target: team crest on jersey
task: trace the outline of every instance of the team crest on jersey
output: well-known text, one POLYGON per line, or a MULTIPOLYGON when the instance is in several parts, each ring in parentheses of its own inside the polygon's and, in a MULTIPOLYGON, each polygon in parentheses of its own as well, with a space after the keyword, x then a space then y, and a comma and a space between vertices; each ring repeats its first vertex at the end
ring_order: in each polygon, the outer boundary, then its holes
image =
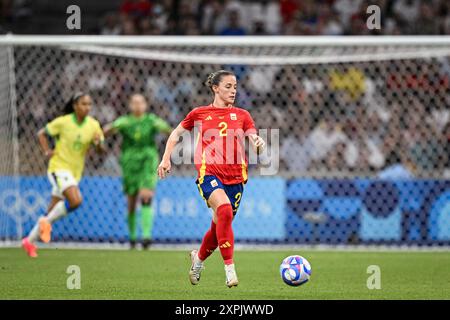
POLYGON ((237 120, 237 117, 235 113, 230 113, 230 116, 231 120, 237 120))
POLYGON ((211 181, 211 186, 213 187, 217 187, 218 185, 217 181, 215 179, 211 181))

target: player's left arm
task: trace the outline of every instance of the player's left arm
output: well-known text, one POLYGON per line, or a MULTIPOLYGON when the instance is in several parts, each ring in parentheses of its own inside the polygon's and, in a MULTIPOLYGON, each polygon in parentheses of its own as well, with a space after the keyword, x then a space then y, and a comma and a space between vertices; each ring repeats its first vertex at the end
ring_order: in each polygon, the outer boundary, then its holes
POLYGON ((249 134, 249 139, 252 144, 253 149, 255 152, 255 153, 259 155, 260 154, 265 150, 266 144, 263 138, 259 136, 256 134, 249 134))
POLYGON ((249 140, 255 153, 259 155, 263 152, 266 146, 266 144, 263 138, 258 135, 255 126, 254 121, 251 116, 248 112, 245 112, 246 115, 244 119, 244 130, 245 134, 249 137, 249 140))
POLYGON ((117 132, 117 128, 113 126, 113 123, 108 123, 108 124, 104 126, 103 130, 104 136, 108 137, 108 136, 112 135, 117 132))
POLYGON ((103 127, 103 133, 105 137, 108 137, 118 132, 120 132, 120 130, 125 128, 127 126, 127 122, 128 122, 127 118, 123 116, 121 116, 112 122, 107 124, 103 127))
POLYGON ((163 133, 168 135, 171 134, 174 129, 170 126, 168 122, 167 122, 163 119, 157 116, 155 116, 155 126, 158 131, 158 132, 163 133))

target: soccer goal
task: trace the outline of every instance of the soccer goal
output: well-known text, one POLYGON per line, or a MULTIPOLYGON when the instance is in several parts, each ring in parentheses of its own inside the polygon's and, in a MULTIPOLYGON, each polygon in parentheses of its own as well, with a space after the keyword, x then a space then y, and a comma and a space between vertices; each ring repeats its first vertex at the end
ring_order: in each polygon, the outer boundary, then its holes
MULTIPOLYGON (((49 203, 51 187, 46 174, 47 162, 39 147, 36 134, 49 121, 62 114, 65 102, 76 91, 89 92, 94 103, 91 113, 103 126, 127 112, 129 95, 141 92, 148 101, 149 109, 175 127, 193 107, 211 103, 212 96, 204 83, 209 72, 226 68, 236 74, 238 81, 237 106, 247 109, 255 119, 257 128, 265 130, 269 144, 268 152, 249 168, 249 178, 234 225, 236 241, 240 243, 275 244, 324 244, 335 245, 374 244, 436 246, 450 246, 450 37, 158 37, 20 36, 0 36, 0 242, 17 241, 29 231, 38 216, 44 214, 49 203)), ((53 234, 54 242, 103 243, 121 243, 127 240, 126 199, 122 192, 119 158, 120 140, 115 136, 106 140, 108 153, 102 157, 90 152, 80 186, 84 201, 80 208, 55 224, 53 234)), ((159 181, 152 204, 154 209, 153 240, 157 243, 187 243, 200 241, 210 222, 210 214, 195 185, 195 173, 190 148, 183 148, 168 180, 159 181)), ((167 136, 158 136, 158 146, 161 153, 167 136)))

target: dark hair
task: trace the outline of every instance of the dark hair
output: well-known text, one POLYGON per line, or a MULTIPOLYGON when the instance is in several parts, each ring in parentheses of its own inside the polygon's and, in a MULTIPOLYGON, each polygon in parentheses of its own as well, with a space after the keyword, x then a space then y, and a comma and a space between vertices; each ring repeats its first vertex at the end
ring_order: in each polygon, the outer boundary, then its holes
POLYGON ((209 75, 205 84, 214 94, 214 92, 212 88, 214 85, 219 85, 219 84, 224 76, 230 76, 228 75, 235 76, 235 75, 233 72, 225 70, 219 70, 214 72, 213 72, 210 74, 209 75))
POLYGON ((75 103, 77 103, 80 98, 87 95, 88 94, 83 92, 79 91, 81 92, 77 92, 71 96, 71 97, 66 103, 64 107, 64 114, 66 115, 74 112, 74 111, 73 107, 75 103))

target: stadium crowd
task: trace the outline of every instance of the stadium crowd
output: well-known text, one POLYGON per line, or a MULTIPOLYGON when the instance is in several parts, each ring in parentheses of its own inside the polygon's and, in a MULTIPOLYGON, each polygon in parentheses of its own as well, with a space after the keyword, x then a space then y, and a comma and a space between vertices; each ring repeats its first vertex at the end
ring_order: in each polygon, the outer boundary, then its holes
POLYGON ((117 11, 108 13, 99 27, 99 34, 154 35, 355 35, 378 34, 386 35, 429 34, 450 34, 450 3, 446 0, 328 0, 315 1, 311 0, 273 0, 251 1, 219 0, 155 0, 124 0, 117 11), (369 5, 376 5, 380 8, 383 27, 379 30, 369 30, 366 26, 366 21, 369 15, 366 10, 369 5))
MULTIPOLYGON (((239 78, 237 105, 244 107, 252 113, 258 128, 280 129, 280 148, 281 170, 291 175, 314 175, 318 176, 341 175, 377 175, 409 177, 414 176, 440 176, 450 168, 449 161, 450 123, 450 63, 448 59, 434 60, 417 59, 405 61, 401 60, 344 64, 320 65, 256 67, 242 66, 235 70, 239 78)), ((175 64, 163 62, 74 54, 61 75, 50 69, 35 79, 40 85, 38 90, 48 94, 42 95, 26 86, 19 90, 19 117, 24 141, 31 141, 36 129, 61 111, 56 107, 64 104, 63 98, 70 95, 71 88, 78 87, 91 93, 95 104, 91 114, 104 124, 127 112, 127 99, 133 92, 143 92, 149 100, 150 110, 167 120, 172 126, 176 126, 193 106, 210 104, 211 96, 201 80, 205 77, 209 68, 199 64, 175 64)), ((109 166, 116 161, 116 153, 103 164, 109 166)), ((98 159, 100 168, 105 159, 98 159)))
MULTIPOLYGON (((101 4, 105 11, 100 20, 96 12, 88 20, 90 12, 82 9, 84 25, 80 33, 110 35, 366 35, 450 34, 450 2, 446 0, 298 0, 242 0, 116 0, 107 5, 101 4), (382 26, 380 30, 369 30, 366 26, 366 21, 369 15, 366 10, 369 5, 377 5, 380 9, 382 26)), ((43 1, 17 0, 0 0, 0 31, 18 33, 24 32, 39 33, 40 24, 22 30, 20 25, 33 24, 33 17, 44 10, 37 5, 43 1), (10 30, 6 30, 5 24, 10 30)), ((71 30, 61 29, 60 32, 71 33, 71 30)), ((84 1, 77 1, 82 8, 84 1)))
MULTIPOLYGON (((340 64, 284 66, 273 67, 238 66, 234 68, 239 80, 238 104, 250 110, 259 128, 281 128, 280 145, 281 170, 291 175, 372 175, 387 177, 434 176, 450 175, 450 110, 450 59, 418 59, 340 64)), ((375 34, 450 34, 450 2, 445 0, 424 1, 420 0, 325 0, 321 1, 299 0, 236 1, 232 0, 124 0, 103 17, 94 32, 105 35, 348 35, 375 34), (364 25, 367 18, 366 7, 374 4, 382 9, 382 29, 370 30, 364 25)), ((143 92, 148 98, 152 110, 175 126, 192 107, 210 102, 210 94, 201 82, 211 70, 227 66, 203 66, 195 64, 168 64, 150 60, 117 58, 83 54, 59 55, 52 52, 39 55, 48 55, 55 59, 55 64, 41 64, 49 70, 36 69, 33 83, 40 87, 30 91, 30 86, 18 87, 18 103, 21 137, 25 143, 32 140, 36 129, 58 113, 58 108, 74 87, 90 92, 95 102, 93 113, 103 125, 125 113, 128 96, 134 92, 143 92), (57 65, 64 71, 60 73, 54 72, 57 65)), ((2 22, 19 14, 30 14, 26 1, 2 1, 2 22)), ((98 159, 97 166, 108 172, 117 166, 117 153, 106 159, 98 159)), ((18 83, 26 83, 28 78, 20 79, 21 74, 30 74, 35 65, 17 65, 25 70, 18 72, 18 83)), ((35 156, 24 155, 23 159, 31 161, 28 170, 32 172, 35 156)))

